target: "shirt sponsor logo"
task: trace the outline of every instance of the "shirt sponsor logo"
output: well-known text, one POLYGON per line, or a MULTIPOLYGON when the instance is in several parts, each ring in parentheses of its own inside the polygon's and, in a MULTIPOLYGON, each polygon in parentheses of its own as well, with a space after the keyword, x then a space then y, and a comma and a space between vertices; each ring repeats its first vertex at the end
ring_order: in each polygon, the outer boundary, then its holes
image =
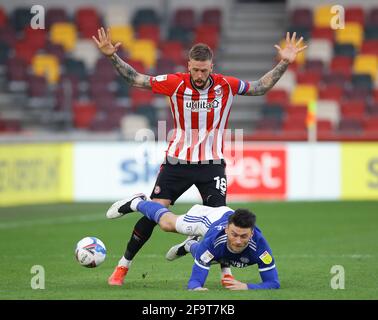
POLYGON ((153 80, 159 82, 161 82, 167 80, 167 75, 160 75, 155 77, 154 76, 153 80))
POLYGON ((190 101, 185 103, 185 108, 189 109, 193 112, 198 112, 201 110, 205 110, 210 113, 211 109, 217 109, 220 103, 218 100, 214 99, 213 101, 209 102, 205 100, 194 101, 190 101))
POLYGON ((271 255, 266 251, 261 255, 258 257, 265 263, 263 264, 267 264, 267 265, 271 263, 272 261, 273 260, 271 255))

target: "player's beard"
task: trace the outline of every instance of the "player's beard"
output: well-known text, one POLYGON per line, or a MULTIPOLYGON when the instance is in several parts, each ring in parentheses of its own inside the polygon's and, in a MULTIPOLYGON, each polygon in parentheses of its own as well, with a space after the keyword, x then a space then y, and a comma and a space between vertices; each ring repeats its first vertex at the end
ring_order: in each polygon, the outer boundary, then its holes
POLYGON ((203 90, 208 82, 210 77, 210 74, 204 82, 203 80, 203 84, 199 86, 199 84, 198 86, 191 75, 191 80, 192 84, 196 89, 203 90))

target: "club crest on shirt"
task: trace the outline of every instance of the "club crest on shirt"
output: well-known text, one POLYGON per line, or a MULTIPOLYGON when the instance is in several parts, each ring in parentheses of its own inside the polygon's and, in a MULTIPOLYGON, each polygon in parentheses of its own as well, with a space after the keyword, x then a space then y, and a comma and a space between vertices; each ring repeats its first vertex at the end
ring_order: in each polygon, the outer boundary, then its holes
POLYGON ((267 264, 267 265, 271 263, 272 261, 273 260, 271 255, 266 251, 263 251, 265 252, 258 257, 265 263, 263 264, 267 264))
POLYGON ((158 186, 155 186, 154 191, 155 194, 159 194, 161 191, 161 190, 160 186, 156 185, 158 186))
POLYGON ((214 257, 208 250, 204 252, 200 257, 201 262, 206 263, 204 264, 208 264, 214 257))
POLYGON ((223 93, 223 92, 222 88, 218 88, 213 92, 215 92, 215 96, 218 97, 222 95, 223 93))

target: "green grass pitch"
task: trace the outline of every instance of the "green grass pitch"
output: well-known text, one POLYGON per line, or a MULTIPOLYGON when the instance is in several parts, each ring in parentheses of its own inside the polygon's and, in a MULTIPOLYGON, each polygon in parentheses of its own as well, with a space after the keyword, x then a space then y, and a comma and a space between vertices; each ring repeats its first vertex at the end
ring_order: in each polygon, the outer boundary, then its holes
MULTIPOLYGON (((190 274, 193 261, 190 255, 173 262, 166 261, 164 257, 169 246, 183 240, 184 236, 163 232, 156 228, 150 240, 137 255, 122 287, 109 287, 106 280, 123 253, 134 224, 141 215, 136 212, 117 220, 106 220, 104 215, 110 204, 59 204, 0 208, 0 299, 140 299, 144 300, 203 299, 223 300, 228 299, 246 300, 265 299, 273 300, 292 299, 378 299, 378 202, 371 201, 363 202, 346 201, 342 202, 266 202, 230 204, 232 208, 247 207, 256 212, 258 225, 262 230, 273 251, 281 283, 281 289, 262 291, 229 291, 220 286, 220 268, 216 265, 212 266, 206 285, 208 292, 191 292, 184 289, 190 274), (95 236, 104 241, 108 253, 105 262, 97 268, 89 269, 79 266, 74 257, 75 242, 86 236, 95 236), (32 290, 31 285, 32 276, 31 269, 33 265, 42 265, 45 271, 45 290, 32 290), (333 290, 330 285, 333 275, 330 268, 335 265, 342 265, 345 271, 345 289, 333 290)), ((232 269, 237 279, 246 282, 256 282, 260 280, 256 265, 241 269, 232 269)), ((191 205, 178 204, 173 208, 176 213, 184 213, 191 205)))

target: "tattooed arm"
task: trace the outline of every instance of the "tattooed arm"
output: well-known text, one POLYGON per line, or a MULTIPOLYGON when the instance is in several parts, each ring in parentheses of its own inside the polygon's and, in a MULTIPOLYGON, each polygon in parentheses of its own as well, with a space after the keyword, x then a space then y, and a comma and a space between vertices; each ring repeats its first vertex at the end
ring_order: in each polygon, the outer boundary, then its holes
POLYGON ((116 53, 116 52, 121 45, 120 41, 114 45, 112 44, 110 36, 110 31, 111 30, 107 29, 106 33, 103 27, 98 30, 98 40, 94 35, 92 38, 95 42, 100 50, 105 56, 109 58, 119 73, 130 85, 142 88, 151 89, 150 76, 144 75, 139 73, 132 67, 120 58, 116 53))
POLYGON ((151 88, 150 80, 151 76, 141 74, 137 72, 134 68, 121 59, 115 52, 114 54, 109 57, 112 63, 115 67, 120 75, 131 85, 137 87, 149 89, 151 88))
POLYGON ((290 63, 294 62, 298 53, 304 50, 307 46, 298 47, 301 42, 302 42, 303 38, 302 36, 296 43, 296 32, 294 32, 291 38, 289 32, 287 32, 286 37, 286 47, 282 48, 276 44, 275 47, 278 51, 281 60, 277 66, 272 70, 267 73, 261 78, 259 80, 250 82, 250 87, 245 95, 262 95, 264 94, 275 85, 275 84, 282 76, 290 63))
POLYGON ((282 60, 276 67, 264 75, 263 77, 256 81, 249 82, 250 86, 249 90, 245 93, 245 95, 254 96, 260 95, 264 95, 267 91, 273 87, 275 83, 279 80, 286 70, 290 62, 282 60))

